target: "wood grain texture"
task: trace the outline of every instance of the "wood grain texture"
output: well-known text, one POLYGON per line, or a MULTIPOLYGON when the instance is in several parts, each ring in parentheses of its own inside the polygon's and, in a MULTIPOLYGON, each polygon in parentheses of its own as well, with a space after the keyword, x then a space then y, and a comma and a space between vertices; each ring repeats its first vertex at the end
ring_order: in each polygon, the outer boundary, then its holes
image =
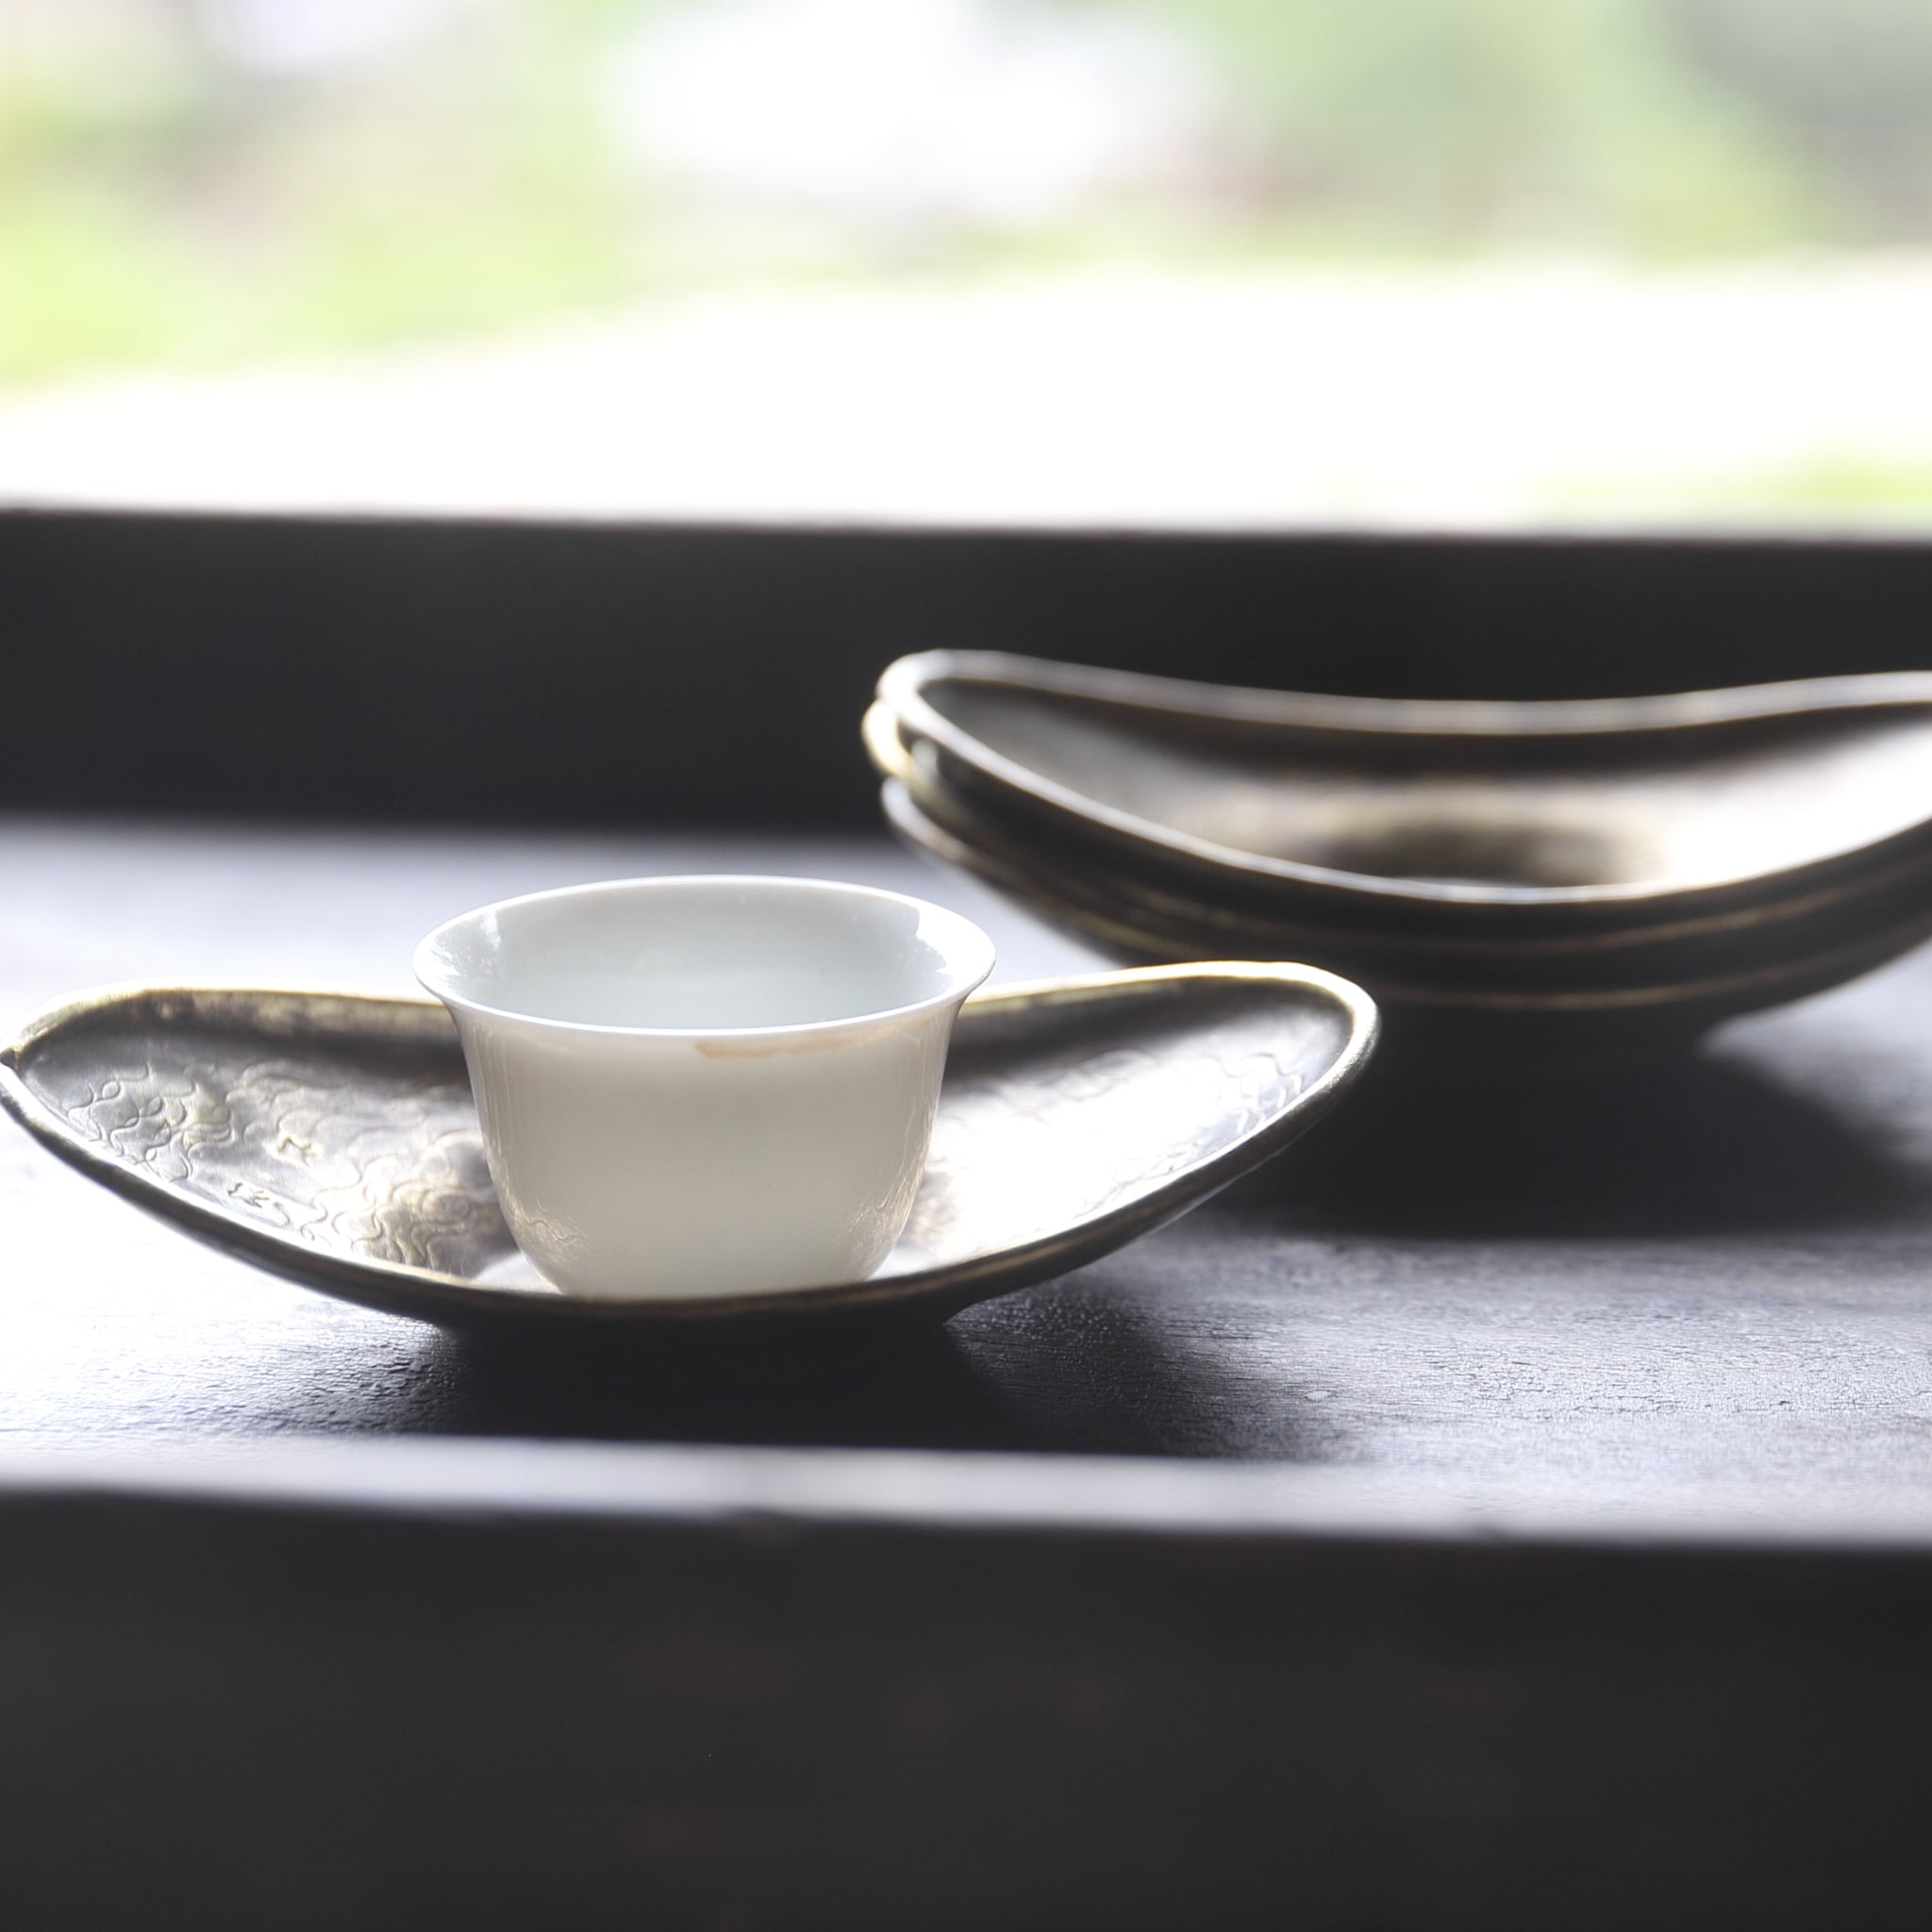
POLYGON ((0 1907, 15 1925, 336 1926, 880 1928, 1090 1927, 1575 1928, 1915 1924, 1922 1911, 1921 1786, 1932 1570, 1899 1557, 1511 1544, 1449 1544, 1296 1535, 1080 1534, 696 1517, 247 1504, 0 1494, 9 1569, 0 1594, 0 1788, 9 1856, 0 1862, 0 1907))

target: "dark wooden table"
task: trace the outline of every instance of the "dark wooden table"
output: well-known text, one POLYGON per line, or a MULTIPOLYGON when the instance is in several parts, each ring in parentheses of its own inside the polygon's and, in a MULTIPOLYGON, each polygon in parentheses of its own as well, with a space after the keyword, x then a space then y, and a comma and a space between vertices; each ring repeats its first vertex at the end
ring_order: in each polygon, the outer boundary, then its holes
MULTIPOLYGON (((8 1124, 0 1147, 0 1904, 8 1924, 982 1924, 1553 1925, 1907 1923, 1921 1915, 1924 1763, 1932 1681, 1932 957, 1729 1031, 1690 1063, 1574 1088, 1413 1087, 1387 1068, 1317 1137, 1180 1224, 1073 1277, 971 1310, 941 1328, 741 1349, 506 1352, 338 1304, 198 1247, 77 1178, 8 1124)), ((464 836, 14 820, 0 827, 0 994, 14 1014, 84 983, 158 977, 402 985, 411 941, 442 915, 509 891, 640 871, 761 868, 893 882, 959 905, 994 929, 1008 979, 1077 967, 1078 952, 877 841, 464 836)))

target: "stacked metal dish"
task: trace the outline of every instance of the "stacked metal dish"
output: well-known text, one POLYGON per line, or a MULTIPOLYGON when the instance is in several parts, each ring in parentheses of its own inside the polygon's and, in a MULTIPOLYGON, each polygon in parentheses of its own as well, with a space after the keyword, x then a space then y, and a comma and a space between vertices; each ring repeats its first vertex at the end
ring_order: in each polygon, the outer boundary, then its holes
POLYGON ((890 821, 916 846, 964 868, 1115 958, 1140 962, 1226 958, 1303 960, 1357 978, 1383 1005, 1392 1031, 1425 1055, 1536 1071, 1564 1061, 1679 1046, 1722 1019, 1817 992, 1879 965, 1932 935, 1932 672, 1849 677, 1659 697, 1505 704, 1350 698, 1235 689, 987 654, 932 653, 902 659, 887 671, 863 727, 890 821))

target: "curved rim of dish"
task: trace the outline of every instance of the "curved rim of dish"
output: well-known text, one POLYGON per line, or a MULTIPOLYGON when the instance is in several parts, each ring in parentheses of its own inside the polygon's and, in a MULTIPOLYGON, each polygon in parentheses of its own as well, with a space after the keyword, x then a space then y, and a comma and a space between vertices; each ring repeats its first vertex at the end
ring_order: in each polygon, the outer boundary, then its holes
MULTIPOLYGON (((1123 870, 1119 853, 1088 854, 1082 878, 1118 895, 1128 907, 1192 920, 1232 947, 1268 944, 1275 957, 1295 958, 1311 948, 1342 943, 1396 960, 1423 950, 1454 959, 1561 959, 1637 953, 1742 932, 1783 931, 1836 910, 1859 908, 1884 892, 1932 881, 1932 854, 1918 852, 1769 901, 1591 930, 1527 937, 1461 932, 1420 934, 1390 927, 1353 927, 1308 914, 1231 906, 1197 895, 1199 889, 1169 877, 1146 878, 1123 870)), ((981 797, 965 795, 912 754, 887 707, 875 702, 861 721, 863 741, 880 777, 899 784, 914 806, 962 845, 978 847, 1008 866, 1019 864, 1014 833, 981 797)))
POLYGON ((338 1007, 435 1028, 451 1024, 447 1009, 435 999, 362 988, 125 982, 75 992, 28 1017, 0 1052, 0 1108, 68 1165, 222 1251, 248 1259, 296 1283, 376 1310, 432 1321, 520 1320, 564 1327, 665 1326, 695 1330, 744 1321, 839 1315, 931 1302, 954 1307, 1067 1274, 1148 1232, 1258 1166, 1321 1119, 1363 1072, 1381 1033, 1379 1008, 1362 988, 1340 975, 1298 963, 1233 960, 1155 965, 987 989, 969 996, 968 1008, 1021 1008, 1164 980, 1257 981, 1317 995, 1341 1011, 1345 1033, 1332 1060, 1270 1120, 1215 1156, 1167 1176, 1147 1193, 1017 1246, 921 1269, 812 1288, 737 1295, 604 1301, 511 1286, 486 1286, 462 1276, 305 1245, 233 1208, 197 1198, 78 1135, 24 1077, 23 1058, 68 1026, 122 1008, 241 1000, 338 1007))
POLYGON ((982 928, 963 915, 914 895, 841 881, 763 874, 675 874, 600 881, 551 889, 493 901, 442 922, 416 944, 411 968, 424 988, 449 1008, 486 1018, 570 1034, 675 1041, 786 1040, 858 1033, 913 1019, 960 1003, 987 980, 996 962, 994 943, 982 928), (450 975, 439 970, 434 951, 447 936, 499 913, 531 905, 620 895, 643 895, 652 888, 713 887, 785 888, 808 896, 831 895, 900 905, 939 922, 945 936, 940 946, 947 966, 947 983, 938 991, 912 1001, 824 1019, 766 1025, 682 1027, 636 1025, 574 1021, 477 999, 453 986, 450 975))
MULTIPOLYGON (((1810 951, 1772 964, 1657 984, 1553 991, 1433 987, 1376 976, 1376 997, 1391 1008, 1508 1016, 1557 1015, 1598 1016, 1625 1011, 1695 1008, 1733 1000, 1747 1001, 1741 1011, 1761 1004, 1783 1004, 1887 963, 1932 937, 1932 908, 1902 920, 1894 920, 1857 940, 1810 951), (1775 1000, 1757 1001, 1757 993, 1777 991, 1775 1000)), ((1038 881, 1021 878, 1011 861, 991 857, 934 820, 899 780, 888 780, 880 801, 890 823, 914 844, 1019 901, 1042 918, 1058 917, 1087 942, 1171 960, 1188 944, 1175 927, 1137 926, 1082 897, 1076 882, 1060 874, 1038 881)))
POLYGON ((1693 901, 1775 877, 1801 879, 1927 829, 1932 818, 1785 868, 1739 874, 1682 886, 1642 881, 1574 886, 1492 885, 1357 873, 1230 847, 1100 802, 1007 757, 941 712, 925 695, 926 685, 941 680, 999 685, 1181 716, 1368 735, 1507 739, 1529 736, 1605 736, 1679 730, 1824 712, 1932 705, 1932 673, 1881 673, 1639 697, 1507 702, 1351 697, 1226 686, 1038 659, 1005 653, 941 651, 903 657, 886 669, 876 686, 877 700, 909 736, 924 739, 990 779, 1063 815, 1085 820, 1130 842, 1259 880, 1435 906, 1510 909, 1693 901))

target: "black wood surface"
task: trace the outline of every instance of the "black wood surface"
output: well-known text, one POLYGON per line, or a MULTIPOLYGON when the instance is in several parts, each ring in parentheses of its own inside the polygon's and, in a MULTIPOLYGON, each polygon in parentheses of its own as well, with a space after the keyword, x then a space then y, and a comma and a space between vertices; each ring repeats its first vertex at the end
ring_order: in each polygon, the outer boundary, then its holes
POLYGON ((736 1927, 1790 1927, 1918 1924, 1923 1916, 1923 1735, 1932 1702, 1932 1567, 1924 1555, 1815 1551, 1309 1533, 1290 1524, 1202 1535, 1168 1519, 1123 1531, 845 1519, 808 1508, 664 1510, 641 1480, 633 1503, 485 1506, 437 1482, 371 1484, 338 1466, 332 1507, 292 1507, 272 1478, 231 1499, 0 1491, 2 1910, 11 1925, 736 1927))

